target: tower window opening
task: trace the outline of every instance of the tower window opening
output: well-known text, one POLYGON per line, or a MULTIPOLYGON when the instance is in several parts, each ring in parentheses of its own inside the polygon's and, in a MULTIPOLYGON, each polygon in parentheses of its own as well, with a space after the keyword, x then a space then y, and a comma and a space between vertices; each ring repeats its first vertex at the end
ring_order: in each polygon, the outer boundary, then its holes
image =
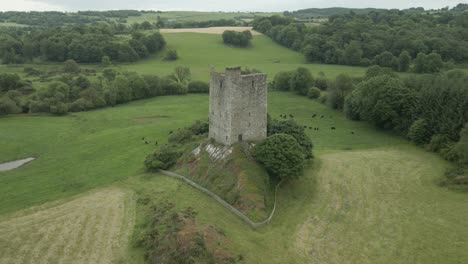
POLYGON ((255 86, 255 82, 256 81, 252 80, 252 88, 256 87, 255 86))
POLYGON ((223 81, 220 81, 220 88, 223 88, 223 81))

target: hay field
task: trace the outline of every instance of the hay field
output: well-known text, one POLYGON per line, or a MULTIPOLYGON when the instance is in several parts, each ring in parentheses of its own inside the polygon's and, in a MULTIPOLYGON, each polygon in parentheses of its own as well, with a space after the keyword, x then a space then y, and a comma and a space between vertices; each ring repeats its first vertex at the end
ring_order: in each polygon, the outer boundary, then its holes
POLYGON ((305 219, 296 232, 295 244, 300 252, 316 263, 344 264, 351 263, 461 263, 468 258, 468 229, 463 228, 468 211, 466 195, 453 193, 436 186, 426 177, 432 174, 434 169, 427 159, 427 155, 415 155, 411 152, 390 148, 385 149, 341 152, 321 156, 321 168, 317 175, 319 190, 305 219))
POLYGON ((127 248, 129 234, 133 227, 133 212, 132 205, 128 205, 129 193, 118 189, 105 189, 88 194, 62 204, 47 208, 41 207, 21 213, 22 215, 11 217, 0 222, 0 264, 14 263, 114 263, 123 259, 127 248))

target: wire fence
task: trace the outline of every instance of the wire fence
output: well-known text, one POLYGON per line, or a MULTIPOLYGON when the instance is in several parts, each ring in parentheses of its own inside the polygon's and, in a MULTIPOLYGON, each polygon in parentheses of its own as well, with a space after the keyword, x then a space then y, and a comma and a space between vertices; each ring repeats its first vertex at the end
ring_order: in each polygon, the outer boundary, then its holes
POLYGON ((215 194, 182 175, 173 172, 162 170, 160 170, 161 173, 167 176, 175 178, 183 181, 189 185, 195 188, 211 197, 222 205, 227 209, 233 213, 242 220, 248 224, 253 228, 258 228, 263 226, 269 223, 272 219, 274 215, 276 210, 277 198, 277 193, 278 189, 281 184, 281 181, 275 188, 274 199, 274 203, 273 208, 269 216, 263 221, 259 222, 255 222, 231 205, 215 194))

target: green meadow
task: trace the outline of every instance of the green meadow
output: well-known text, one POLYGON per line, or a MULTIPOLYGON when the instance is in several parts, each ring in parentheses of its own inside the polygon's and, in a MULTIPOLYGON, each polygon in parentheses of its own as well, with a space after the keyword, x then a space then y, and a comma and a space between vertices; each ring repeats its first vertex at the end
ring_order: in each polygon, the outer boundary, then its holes
MULTIPOLYGON (((314 143, 315 158, 302 179, 284 184, 279 192, 277 213, 269 226, 255 231, 207 196, 176 180, 157 174, 144 174, 142 159, 156 147, 144 144, 142 136, 152 142, 164 143, 169 132, 199 119, 205 119, 208 111, 208 95, 165 96, 93 111, 71 114, 61 117, 42 115, 33 116, 27 115, 8 116, 0 118, 0 162, 34 156, 36 160, 16 170, 0 173, 0 213, 4 218, 17 211, 47 202, 63 199, 91 190, 107 187, 117 187, 135 192, 135 199, 144 194, 152 196, 156 200, 168 199, 181 208, 190 206, 197 211, 200 223, 214 226, 226 233, 230 250, 242 255, 245 263, 303 263, 315 260, 328 263, 461 263, 468 261, 468 231, 465 227, 465 220, 468 216, 468 196, 439 187, 434 183, 449 165, 437 156, 411 145, 404 139, 378 131, 365 123, 349 121, 340 113, 331 110, 315 101, 289 93, 269 92, 269 111, 273 118, 285 113, 294 115, 296 120, 303 125, 319 127, 320 131, 306 130, 314 143), (325 118, 311 118, 314 113, 320 114, 325 118), (330 126, 335 126, 337 130, 331 131, 330 126)), ((141 261, 141 252, 129 248, 128 263, 141 261)), ((144 221, 143 214, 137 212, 137 223, 144 221)))
POLYGON ((312 73, 317 74, 323 71, 330 79, 341 73, 347 73, 352 76, 362 76, 367 68, 336 65, 312 64, 307 63, 303 55, 281 46, 264 35, 254 36, 251 47, 247 48, 241 48, 226 46, 223 42, 221 36, 216 34, 182 33, 166 33, 164 36, 168 44, 166 49, 173 49, 177 50, 180 59, 172 62, 164 61, 163 56, 165 51, 163 51, 157 56, 128 65, 122 66, 123 68, 145 74, 169 74, 177 65, 182 65, 190 67, 193 79, 208 81, 209 75, 209 66, 213 65, 217 70, 222 71, 225 66, 242 66, 257 69, 268 74, 272 78, 277 72, 291 70, 301 66, 307 67, 312 73))
MULTIPOLYGON (((297 122, 304 126, 314 145, 314 158, 301 179, 284 184, 279 190, 277 210, 272 222, 264 228, 254 230, 212 199, 179 181, 162 175, 145 173, 143 163, 145 156, 155 150, 155 142, 165 144, 169 132, 188 125, 196 120, 208 118, 208 95, 164 96, 86 112, 72 113, 60 117, 48 115, 13 115, 0 117, 0 163, 33 156, 37 159, 15 170, 0 173, 0 220, 7 219, 32 207, 52 203, 65 203, 74 197, 110 188, 119 188, 130 194, 134 202, 144 195, 157 201, 170 200, 179 208, 191 207, 198 212, 197 218, 201 224, 212 225, 227 235, 229 249, 242 257, 242 263, 468 263, 467 194, 437 186, 436 182, 451 165, 434 154, 412 145, 405 139, 379 130, 367 123, 351 121, 345 118, 342 112, 332 110, 314 100, 290 93, 270 91, 268 99, 268 113, 277 119, 282 114, 293 115, 297 122), (319 127, 318 131, 308 127, 319 127), (145 144, 143 137, 150 143, 145 144)), ((220 71, 226 66, 236 65, 257 69, 267 73, 270 81, 278 71, 292 70, 300 66, 307 67, 315 75, 323 71, 329 79, 343 72, 353 76, 362 76, 367 68, 334 65, 308 64, 301 54, 282 47, 265 36, 254 36, 252 47, 245 49, 230 47, 223 44, 220 35, 189 33, 164 33, 168 45, 166 49, 176 49, 181 59, 173 62, 163 60, 164 51, 154 57, 131 64, 116 64, 116 68, 147 74, 163 75, 171 73, 176 65, 189 66, 194 80, 208 80, 210 64, 220 71)), ((31 66, 51 70, 59 68, 59 64, 0 66, 0 72, 23 73, 23 67, 31 66)), ((131 243, 121 259, 123 263, 142 263, 142 252, 132 248, 131 243)), ((135 231, 147 220, 145 215, 137 206, 135 231)), ((41 244, 41 237, 31 235, 31 244, 41 244)), ((101 70, 98 65, 82 65, 82 67, 101 70)), ((33 79, 36 88, 47 84, 33 79)), ((4 230, 0 229, 0 244, 7 240, 1 235, 4 230)))

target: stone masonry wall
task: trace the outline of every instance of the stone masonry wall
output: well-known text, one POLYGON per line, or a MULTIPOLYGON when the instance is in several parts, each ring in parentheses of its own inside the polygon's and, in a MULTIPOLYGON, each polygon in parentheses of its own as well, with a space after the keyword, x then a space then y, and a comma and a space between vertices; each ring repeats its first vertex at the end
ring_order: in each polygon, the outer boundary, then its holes
POLYGON ((244 141, 258 141, 266 138, 267 116, 267 78, 265 74, 252 74, 242 75, 239 67, 234 68, 227 68, 225 73, 217 73, 211 70, 210 87, 210 114, 210 138, 212 138, 217 142, 226 145, 231 145, 237 142, 241 139, 244 141))

